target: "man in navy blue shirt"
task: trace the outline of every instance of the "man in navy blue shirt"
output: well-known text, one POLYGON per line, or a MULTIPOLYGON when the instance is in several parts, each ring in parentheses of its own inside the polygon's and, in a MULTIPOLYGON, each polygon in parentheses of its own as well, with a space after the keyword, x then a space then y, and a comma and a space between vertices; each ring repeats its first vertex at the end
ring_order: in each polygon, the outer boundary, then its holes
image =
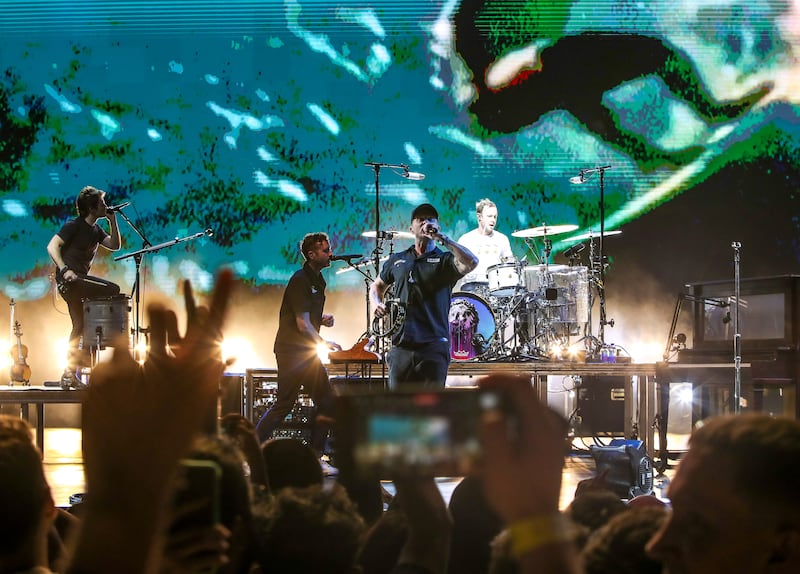
POLYGON ((257 430, 260 441, 265 442, 291 411, 302 387, 310 394, 316 408, 316 415, 311 445, 320 453, 324 444, 326 425, 321 424, 323 420, 332 421, 333 409, 333 396, 327 372, 318 355, 318 347, 323 346, 333 350, 342 350, 338 344, 324 339, 318 334, 321 326, 332 327, 334 323, 333 315, 323 313, 325 298, 326 283, 321 273, 322 269, 330 266, 331 250, 328 236, 324 233, 308 233, 299 245, 305 262, 302 268, 294 273, 286 287, 280 309, 279 326, 274 346, 277 364, 277 399, 273 406, 263 415, 257 424, 257 430))
POLYGON ((388 313, 384 298, 389 287, 393 287, 393 295, 405 312, 405 319, 392 337, 392 347, 387 356, 390 389, 395 390, 402 384, 418 384, 439 388, 444 388, 450 359, 448 315, 452 288, 458 280, 477 266, 479 260, 468 249, 441 233, 437 210, 427 202, 415 208, 412 214, 410 229, 416 239, 413 247, 393 255, 385 262, 379 275, 370 288, 370 296, 376 317, 381 318, 388 313), (436 246, 437 239, 449 251, 444 251, 436 246))

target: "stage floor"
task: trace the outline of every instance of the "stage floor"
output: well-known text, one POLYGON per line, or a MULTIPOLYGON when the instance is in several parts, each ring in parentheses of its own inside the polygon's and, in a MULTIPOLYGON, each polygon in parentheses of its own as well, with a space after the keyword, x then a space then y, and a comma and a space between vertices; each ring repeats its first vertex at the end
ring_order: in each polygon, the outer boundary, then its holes
MULTIPOLYGON (((49 428, 45 432, 45 444, 44 463, 45 473, 57 506, 64 507, 70 506, 69 495, 85 492, 85 487, 81 449, 81 430, 72 428, 49 428)), ((565 508, 573 498, 576 486, 580 480, 594 476, 595 467, 593 459, 587 454, 579 453, 566 457, 560 499, 560 508, 565 508)), ((448 502, 454 488, 460 481, 462 477, 443 477, 436 480, 445 501, 448 502)), ((675 470, 669 468, 663 477, 656 477, 654 484, 655 494, 660 498, 665 498, 667 485, 675 470)), ((390 492, 394 492, 392 485, 388 482, 385 486, 390 492)))

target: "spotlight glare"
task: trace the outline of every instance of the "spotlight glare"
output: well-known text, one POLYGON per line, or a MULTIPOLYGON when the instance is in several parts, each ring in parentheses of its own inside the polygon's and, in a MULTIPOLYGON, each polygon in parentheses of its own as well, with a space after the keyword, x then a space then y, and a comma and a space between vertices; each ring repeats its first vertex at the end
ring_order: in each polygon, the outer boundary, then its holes
POLYGON ((143 338, 136 344, 135 355, 139 364, 144 364, 146 358, 149 351, 149 347, 146 340, 143 338))
POLYGON ((691 404, 693 401, 693 390, 691 385, 686 385, 685 387, 680 389, 678 393, 678 399, 681 404, 691 404))
POLYGON ((328 353, 331 351, 327 344, 323 343, 319 343, 317 346, 317 354, 321 361, 325 364, 329 364, 329 360, 328 353))
POLYGON ((227 363, 231 361, 227 366, 227 370, 235 372, 242 372, 251 366, 259 364, 252 345, 247 338, 235 337, 225 337, 221 343, 222 359, 227 363))
POLYGON ((663 353, 663 344, 654 341, 642 340, 641 339, 631 344, 629 348, 630 354, 633 362, 642 363, 656 362, 660 360, 663 353))
POLYGON ((68 357, 70 349, 69 344, 69 338, 56 339, 53 344, 54 355, 57 359, 57 368, 62 371, 68 366, 68 357))

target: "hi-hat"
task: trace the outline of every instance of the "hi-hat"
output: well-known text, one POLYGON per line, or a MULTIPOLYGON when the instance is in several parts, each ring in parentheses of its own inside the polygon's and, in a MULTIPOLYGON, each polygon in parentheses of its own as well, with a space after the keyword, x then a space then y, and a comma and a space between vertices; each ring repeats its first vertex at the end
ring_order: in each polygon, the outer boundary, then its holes
POLYGON ((515 237, 524 238, 550 236, 570 232, 578 229, 579 225, 567 224, 562 225, 555 225, 551 226, 545 225, 537 227, 515 231, 511 235, 515 237))
MULTIPOLYGON (((397 238, 408 239, 413 239, 414 235, 411 233, 406 231, 388 230, 383 231, 379 231, 378 233, 380 237, 391 239, 397 238)), ((372 238, 376 238, 376 232, 377 231, 373 230, 362 232, 362 237, 372 238)))
MULTIPOLYGON (((568 238, 567 241, 580 241, 593 238, 596 238, 600 236, 600 231, 590 231, 585 233, 575 236, 568 238)), ((608 231, 604 231, 603 235, 604 237, 618 235, 622 233, 622 230, 610 230, 608 231)))

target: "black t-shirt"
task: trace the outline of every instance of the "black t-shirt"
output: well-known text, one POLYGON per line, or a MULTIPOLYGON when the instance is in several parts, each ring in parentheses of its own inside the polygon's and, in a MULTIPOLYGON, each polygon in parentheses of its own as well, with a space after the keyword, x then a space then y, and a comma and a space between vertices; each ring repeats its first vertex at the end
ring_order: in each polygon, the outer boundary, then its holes
POLYGON ((300 270, 296 271, 290 279, 285 290, 280 310, 278 332, 275 340, 274 349, 275 353, 299 353, 316 352, 316 342, 298 329, 295 317, 308 311, 313 326, 319 332, 325 300, 326 283, 321 273, 314 272, 306 263, 300 270))
POLYGON ((64 224, 57 234, 64 242, 61 252, 62 259, 69 268, 79 274, 84 275, 88 274, 99 244, 110 236, 97 223, 90 225, 80 216, 64 224))
POLYGON ((454 285, 462 276, 455 265, 455 257, 451 252, 442 250, 437 247, 417 258, 414 245, 408 249, 393 255, 385 262, 379 277, 388 285, 393 285, 394 296, 405 306, 406 313, 404 322, 392 340, 393 344, 410 346, 449 340, 449 326, 448 319, 451 293, 454 285))

